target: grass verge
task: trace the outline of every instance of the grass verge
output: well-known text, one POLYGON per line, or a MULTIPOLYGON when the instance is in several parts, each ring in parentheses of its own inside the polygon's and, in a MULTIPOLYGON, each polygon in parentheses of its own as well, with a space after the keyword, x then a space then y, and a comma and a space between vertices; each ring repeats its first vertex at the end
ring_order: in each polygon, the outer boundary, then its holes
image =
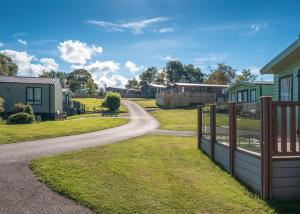
POLYGON ((191 137, 159 136, 147 135, 115 144, 63 154, 61 155, 34 160, 31 164, 32 169, 41 181, 46 183, 50 188, 67 196, 99 213, 274 213, 278 211, 300 211, 299 203, 290 204, 277 202, 270 205, 249 191, 227 173, 217 166, 206 156, 196 148, 196 139, 191 137))
POLYGON ((76 116, 72 119, 70 119, 63 121, 48 121, 37 123, 32 124, 14 125, 9 125, 4 122, 6 121, 0 121, 0 144, 5 144, 26 141, 62 136, 72 135, 90 132, 97 131, 122 125, 127 123, 129 119, 121 118, 116 118, 94 117, 82 117, 80 118, 76 116))
MULTIPOLYGON (((106 111, 109 109, 101 107, 102 103, 103 103, 103 99, 93 98, 75 98, 72 100, 80 102, 86 106, 86 111, 89 112, 97 112, 106 111)), ((127 113, 127 108, 123 105, 121 103, 120 109, 120 113, 127 113)))

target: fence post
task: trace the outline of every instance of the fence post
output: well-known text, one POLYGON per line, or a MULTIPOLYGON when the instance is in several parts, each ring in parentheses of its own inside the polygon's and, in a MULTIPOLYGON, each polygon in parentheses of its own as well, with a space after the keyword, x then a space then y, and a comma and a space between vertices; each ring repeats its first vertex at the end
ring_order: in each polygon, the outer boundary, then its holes
POLYGON ((201 139, 203 135, 202 134, 202 106, 200 105, 198 105, 197 109, 198 125, 198 149, 201 149, 201 139))
POLYGON ((230 102, 229 105, 229 161, 230 171, 231 175, 234 175, 234 163, 236 146, 237 138, 237 134, 236 129, 237 131, 236 120, 236 103, 234 102, 230 102))
POLYGON ((261 143, 260 141, 261 149, 261 175, 262 179, 261 186, 262 186, 261 190, 261 194, 264 199, 268 200, 272 198, 271 189, 272 183, 271 185, 272 179, 272 144, 273 138, 272 115, 272 97, 262 97, 260 98, 261 104, 261 143))
POLYGON ((215 104, 211 104, 210 107, 210 132, 211 148, 211 157, 214 161, 214 146, 216 139, 216 106, 215 104))

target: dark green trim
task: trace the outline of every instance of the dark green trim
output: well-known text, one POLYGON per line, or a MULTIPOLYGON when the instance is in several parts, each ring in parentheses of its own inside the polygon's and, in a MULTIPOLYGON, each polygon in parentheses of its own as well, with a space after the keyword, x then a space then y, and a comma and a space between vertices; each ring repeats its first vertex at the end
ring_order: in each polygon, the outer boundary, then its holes
POLYGON ((278 94, 279 92, 278 96, 278 100, 281 101, 281 80, 287 78, 291 77, 291 100, 289 101, 293 101, 293 74, 289 75, 283 76, 279 78, 279 84, 278 82, 279 86, 279 87, 278 89, 279 91, 278 94))
POLYGON ((262 93, 262 84, 258 85, 260 86, 260 98, 263 94, 262 93))
POLYGON ((27 87, 25 89, 26 97, 25 95, 26 100, 26 104, 28 104, 28 101, 31 102, 35 102, 35 98, 34 93, 35 95, 35 89, 39 89, 38 88, 41 90, 41 96, 40 103, 36 104, 37 103, 31 104, 28 105, 41 105, 43 104, 42 99, 43 101, 42 97, 43 99, 42 92, 42 87, 27 87), (27 92, 28 89, 33 89, 33 100, 28 100, 27 96, 28 95, 27 92))

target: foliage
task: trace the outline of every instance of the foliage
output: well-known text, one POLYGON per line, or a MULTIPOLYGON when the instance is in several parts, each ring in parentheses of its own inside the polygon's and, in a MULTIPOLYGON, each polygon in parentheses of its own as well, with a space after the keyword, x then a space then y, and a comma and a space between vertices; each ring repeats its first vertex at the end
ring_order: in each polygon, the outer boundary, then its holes
POLYGON ((212 72, 208 75, 207 82, 207 83, 216 84, 224 84, 224 85, 232 83, 236 76, 236 71, 230 66, 223 63, 222 64, 218 64, 218 67, 215 69, 210 71, 212 72))
POLYGON ((35 120, 35 118, 33 114, 31 114, 23 112, 18 112, 20 113, 13 114, 8 117, 7 122, 7 123, 12 124, 30 124, 34 122, 35 120))
POLYGON ((17 75, 18 70, 18 66, 11 60, 11 58, 3 54, 0 54, 0 75, 9 76, 13 76, 17 75))
POLYGON ((0 116, 2 112, 3 113, 5 109, 4 108, 4 98, 0 97, 0 116))
MULTIPOLYGON (((103 103, 104 99, 92 98, 74 98, 73 100, 81 103, 85 105, 85 108, 87 112, 99 112, 107 109, 103 108, 103 103)), ((119 113, 125 113, 127 112, 127 108, 123 105, 121 103, 121 106, 119 110, 119 113)))
POLYGON ((129 79, 128 82, 125 87, 128 89, 139 89, 140 85, 139 80, 138 82, 136 78, 132 78, 134 79, 129 79))
POLYGON ((155 79, 155 83, 161 85, 166 85, 167 82, 165 69, 162 69, 162 70, 158 72, 155 79))
MULTIPOLYGON (((274 209, 266 202, 248 190, 229 174, 223 170, 196 148, 196 137, 158 136, 146 135, 146 136, 130 139, 120 143, 97 147, 40 159, 32 162, 31 166, 37 177, 51 188, 75 200, 80 204, 90 207, 98 213, 241 213, 245 214, 260 213, 275 213, 274 209)), ((295 213, 299 211, 290 209, 295 213)))
POLYGON ((255 81, 257 79, 257 75, 251 73, 251 69, 243 69, 241 73, 241 74, 238 75, 237 78, 238 81, 255 81))
POLYGON ((60 80, 62 87, 65 87, 67 84, 67 74, 65 72, 55 71, 51 70, 53 71, 48 72, 44 71, 41 75, 38 76, 43 77, 56 78, 60 79, 60 80))
POLYGON ((15 114, 18 113, 23 113, 21 112, 31 114, 33 115, 34 113, 32 108, 31 105, 27 105, 23 103, 16 103, 14 107, 13 113, 15 114))
POLYGON ((67 80, 70 88, 72 92, 76 92, 74 91, 82 89, 87 89, 89 94, 91 95, 95 95, 95 93, 98 87, 97 86, 94 82, 94 81, 91 74, 86 70, 84 69, 76 69, 68 75, 67 80))
POLYGON ((155 83, 156 76, 158 73, 158 71, 156 67, 148 67, 145 71, 144 70, 140 76, 139 75, 141 83, 149 83, 147 84, 155 83))
POLYGON ((103 106, 103 107, 107 107, 108 109, 112 111, 116 111, 120 108, 121 102, 121 97, 119 93, 112 92, 108 92, 105 97, 104 99, 103 106))
POLYGON ((181 81, 183 82, 196 83, 200 83, 204 82, 205 77, 204 73, 202 73, 201 69, 198 67, 196 67, 192 64, 187 64, 189 65, 184 65, 184 72, 183 77, 181 81))
POLYGON ((178 60, 174 61, 170 61, 166 63, 165 72, 166 72, 167 82, 170 83, 181 82, 182 78, 183 80, 184 70, 184 65, 178 60))

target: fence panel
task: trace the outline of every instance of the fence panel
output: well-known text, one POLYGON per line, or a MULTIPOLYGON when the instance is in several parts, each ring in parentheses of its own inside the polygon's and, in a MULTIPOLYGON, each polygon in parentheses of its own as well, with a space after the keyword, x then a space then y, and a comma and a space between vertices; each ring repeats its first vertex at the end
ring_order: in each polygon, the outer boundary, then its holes
POLYGON ((237 123, 237 146, 244 149, 259 153, 261 149, 260 148, 260 144, 261 134, 260 130, 261 124, 260 120, 261 114, 261 110, 260 103, 258 102, 254 102, 250 103, 237 103, 236 105, 237 123))
POLYGON ((217 104, 216 107, 216 141, 220 143, 227 144, 229 144, 229 108, 228 104, 217 104))

